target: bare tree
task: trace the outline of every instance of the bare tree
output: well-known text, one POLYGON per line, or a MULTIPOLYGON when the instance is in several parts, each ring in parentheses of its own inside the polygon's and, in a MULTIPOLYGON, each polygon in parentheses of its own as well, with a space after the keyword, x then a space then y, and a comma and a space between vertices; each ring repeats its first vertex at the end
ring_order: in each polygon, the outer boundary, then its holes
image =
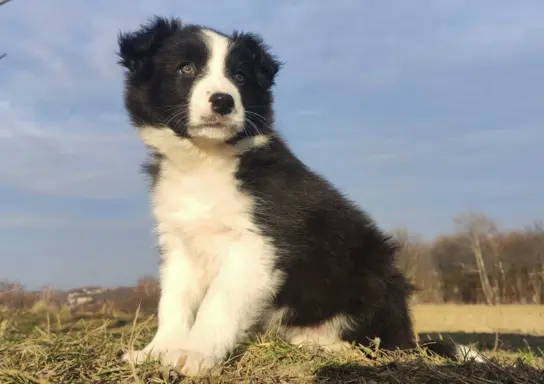
POLYGON ((139 278, 137 282, 137 291, 146 295, 150 295, 158 293, 160 289, 160 285, 158 277, 149 275, 147 275, 139 278))
POLYGON ((480 280, 482 290, 488 305, 496 304, 498 298, 491 284, 484 257, 483 251, 482 240, 491 240, 491 237, 497 233, 497 229, 495 223, 483 214, 473 213, 470 213, 456 217, 455 221, 465 235, 469 238, 472 250, 475 260, 480 280))
MULTIPOLYGON (((0 6, 4 5, 11 1, 12 0, 0 0, 0 6)), ((0 60, 4 58, 5 56, 6 58, 7 53, 0 53, 0 60)))

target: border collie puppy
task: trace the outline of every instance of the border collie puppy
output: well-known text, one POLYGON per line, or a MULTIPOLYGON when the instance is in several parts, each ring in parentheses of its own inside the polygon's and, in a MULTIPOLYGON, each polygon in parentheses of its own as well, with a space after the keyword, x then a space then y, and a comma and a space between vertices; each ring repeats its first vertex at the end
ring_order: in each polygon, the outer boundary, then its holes
MULTIPOLYGON (((152 341, 140 351, 128 351, 122 358, 138 363, 151 356, 189 376, 202 374, 224 359, 251 331, 275 328, 283 338, 296 345, 307 344, 331 350, 348 347, 353 343, 368 345, 371 339, 379 336, 382 349, 411 348, 416 346, 407 300, 414 289, 394 266, 396 246, 391 238, 378 229, 370 217, 296 157, 274 128, 272 85, 281 65, 258 35, 238 32, 226 35, 209 28, 157 17, 134 32, 122 33, 119 37, 120 64, 126 68, 125 104, 132 122, 152 155, 145 167, 152 180, 151 199, 161 255, 160 279, 161 293, 158 311, 158 329, 152 341)), ((434 348, 449 356, 456 356, 460 350, 453 344, 438 343, 434 348)))

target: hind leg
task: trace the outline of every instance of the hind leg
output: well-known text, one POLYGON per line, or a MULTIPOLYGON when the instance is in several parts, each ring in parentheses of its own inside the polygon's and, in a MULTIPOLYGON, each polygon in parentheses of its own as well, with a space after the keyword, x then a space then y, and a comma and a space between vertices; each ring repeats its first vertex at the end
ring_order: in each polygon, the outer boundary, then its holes
POLYGON ((416 347, 415 335, 413 327, 413 323, 408 305, 408 298, 411 293, 412 287, 399 275, 392 281, 388 291, 388 301, 380 311, 377 318, 379 330, 379 335, 381 342, 379 347, 386 350, 405 349, 412 349, 416 347))
POLYGON ((411 317, 408 306, 408 299, 411 293, 412 289, 411 285, 399 274, 393 273, 388 277, 382 298, 376 300, 375 306, 364 306, 359 315, 354 317, 354 322, 355 326, 345 331, 342 337, 346 341, 368 346, 373 339, 378 338, 380 342, 379 348, 383 350, 411 349, 416 347, 415 336, 411 317))
POLYGON ((380 339, 380 348, 385 350, 408 349, 412 349, 416 347, 415 335, 413 329, 412 321, 407 308, 388 308, 382 312, 378 336, 380 339))
POLYGON ((379 349, 384 350, 393 351, 397 349, 412 349, 416 347, 415 336, 413 332, 412 323, 410 318, 395 310, 385 310, 374 313, 362 314, 355 319, 353 327, 347 329, 342 333, 341 338, 344 342, 369 347, 376 337, 379 339, 379 349))
POLYGON ((386 300, 383 304, 381 309, 376 312, 376 325, 381 342, 379 347, 386 350, 407 349, 411 349, 416 347, 415 335, 410 311, 408 305, 408 301, 414 289, 413 287, 400 273, 396 272, 391 275, 387 281, 386 300))

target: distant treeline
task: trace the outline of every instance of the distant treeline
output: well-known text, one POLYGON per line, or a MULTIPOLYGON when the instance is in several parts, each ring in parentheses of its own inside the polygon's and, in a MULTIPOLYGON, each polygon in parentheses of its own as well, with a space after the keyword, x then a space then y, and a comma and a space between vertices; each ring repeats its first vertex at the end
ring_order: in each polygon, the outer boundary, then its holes
MULTIPOLYGON (((414 301, 418 303, 501 304, 544 304, 544 224, 536 223, 521 229, 506 231, 500 230, 493 220, 483 214, 471 213, 454 218, 458 230, 453 233, 440 235, 430 242, 423 241, 416 235, 405 229, 393 231, 394 235, 400 246, 397 258, 399 267, 417 288, 414 301)), ((70 310, 116 311, 133 313, 139 306, 141 311, 148 313, 156 310, 159 293, 158 279, 152 275, 140 277, 135 287, 122 287, 101 292, 88 299, 81 299, 81 308, 74 306, 68 298, 69 292, 46 288, 36 292, 26 291, 20 283, 8 281, 0 282, 0 307, 27 308, 70 307, 70 310)), ((89 294, 75 291, 71 292, 82 297, 89 294)))
POLYGON ((544 226, 537 222, 524 228, 508 231, 500 231, 493 220, 482 214, 473 213, 460 216, 455 219, 458 230, 454 233, 440 235, 430 242, 424 242, 405 230, 396 231, 395 235, 401 246, 398 258, 399 267, 411 280, 418 289, 415 300, 424 303, 464 303, 507 304, 544 304, 544 226))

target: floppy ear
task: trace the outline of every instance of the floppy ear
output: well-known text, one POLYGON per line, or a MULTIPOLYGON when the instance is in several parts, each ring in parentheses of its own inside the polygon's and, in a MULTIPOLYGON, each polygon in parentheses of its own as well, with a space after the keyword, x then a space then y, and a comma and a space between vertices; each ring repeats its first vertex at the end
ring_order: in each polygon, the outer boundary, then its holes
POLYGON ((268 88, 274 85, 274 80, 276 75, 283 64, 275 57, 269 53, 269 48, 263 41, 262 37, 256 34, 250 33, 242 33, 234 32, 234 39, 239 39, 244 41, 253 53, 253 59, 256 65, 255 71, 259 85, 264 88, 268 88))
POLYGON ((182 28, 182 22, 178 19, 168 19, 159 17, 155 17, 146 24, 142 25, 139 30, 134 32, 120 33, 118 37, 119 53, 120 59, 118 63, 132 72, 138 71, 146 65, 157 51, 163 41, 182 28))

